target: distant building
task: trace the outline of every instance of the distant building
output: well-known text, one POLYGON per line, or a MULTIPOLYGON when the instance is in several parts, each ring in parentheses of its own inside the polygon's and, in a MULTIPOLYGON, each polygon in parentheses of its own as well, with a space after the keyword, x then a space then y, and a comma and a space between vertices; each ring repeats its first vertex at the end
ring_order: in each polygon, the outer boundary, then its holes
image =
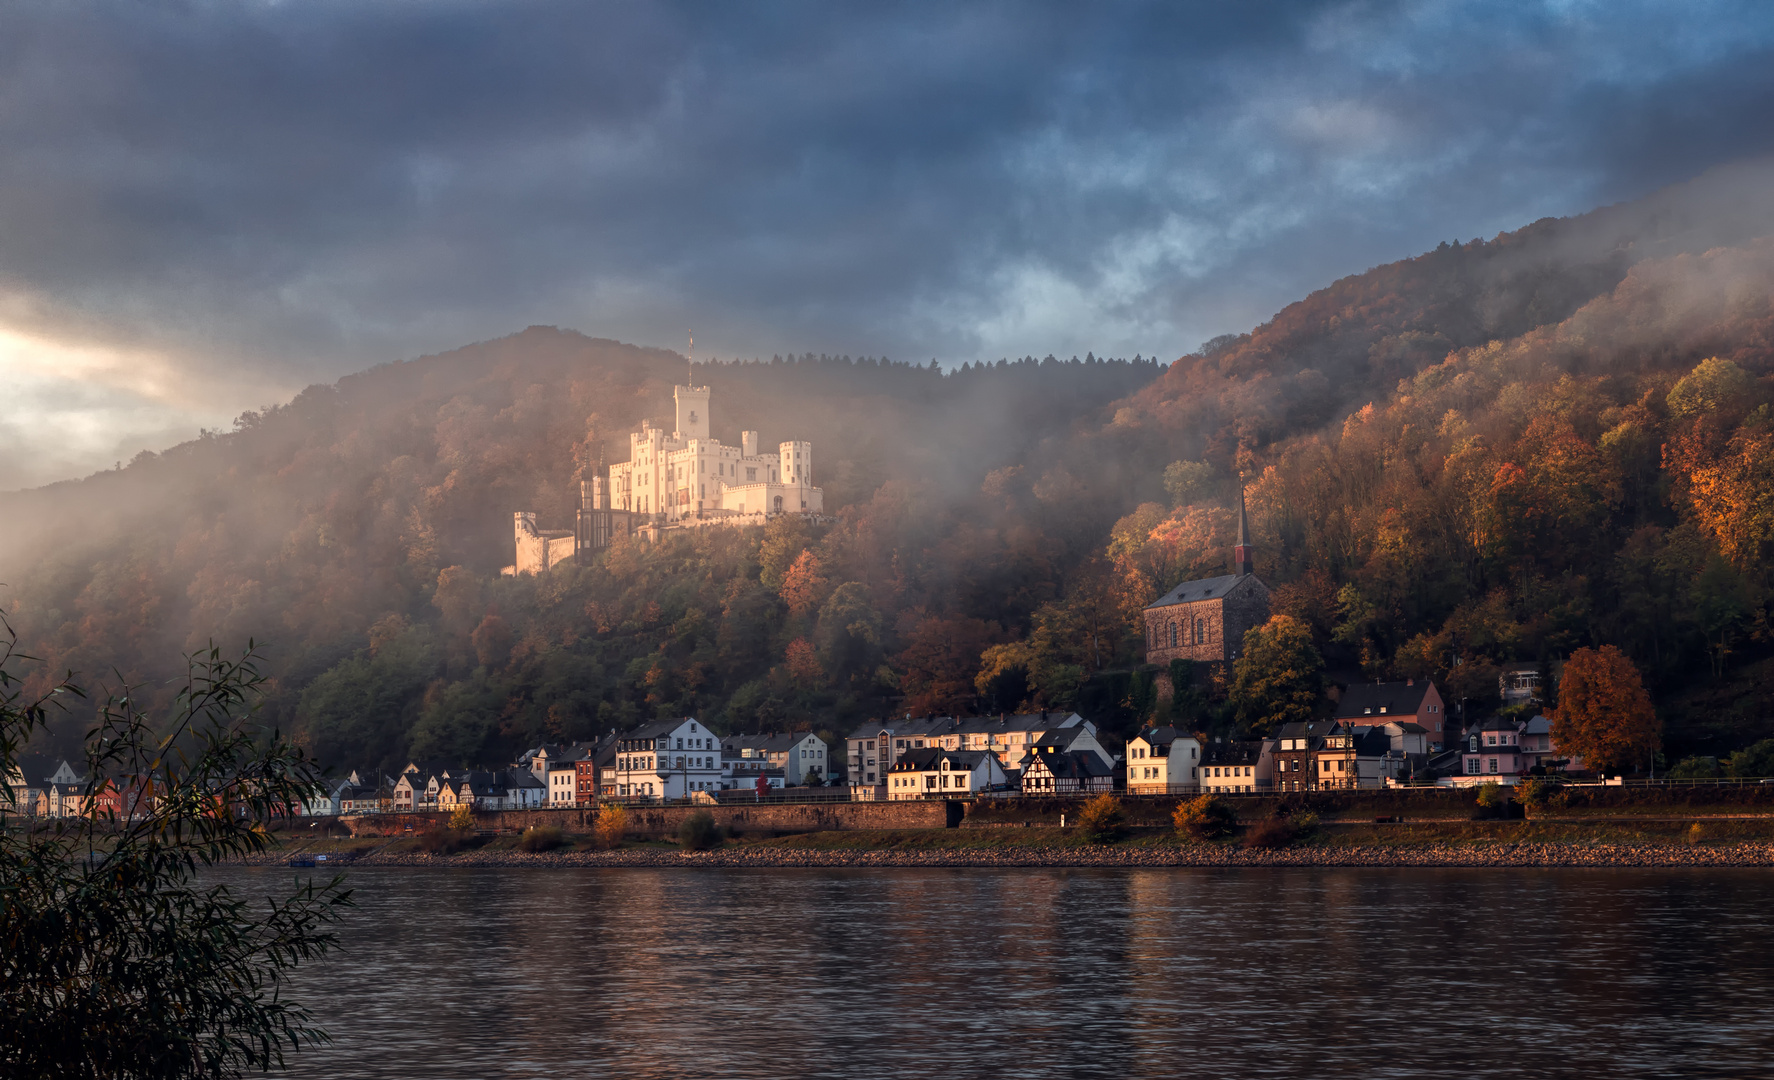
MULTIPOLYGON (((1212 743, 1203 748, 1200 766, 1199 788, 1204 793, 1249 794, 1269 790, 1273 781, 1273 760, 1264 754, 1265 744, 1262 740, 1236 740, 1212 743)), ((1130 777, 1129 785, 1131 791, 1133 782, 1130 777)))
POLYGON ((514 563, 502 570, 508 575, 544 572, 566 561, 583 558, 623 536, 657 537, 663 530, 714 525, 754 525, 783 514, 822 515, 823 491, 814 484, 812 443, 786 440, 771 454, 760 454, 757 431, 741 431, 739 447, 727 445, 711 436, 710 387, 674 386, 675 428, 669 434, 646 421, 630 437, 630 460, 610 467, 608 477, 596 476, 581 483, 580 506, 573 530, 538 530, 534 512, 514 511, 514 563))
POLYGON ((1115 771, 1111 763, 1106 763, 1095 753, 1088 751, 1063 751, 1038 748, 1027 757, 1020 773, 1020 786, 1023 794, 1037 796, 1086 796, 1114 791, 1115 771))
POLYGON ((1171 726, 1140 730, 1128 743, 1126 755, 1127 791, 1136 794, 1167 794, 1192 793, 1200 789, 1199 770, 1202 748, 1193 735, 1171 726))
POLYGON ((927 747, 909 750, 895 761, 888 774, 888 800, 905 800, 942 797, 964 797, 975 792, 1003 788, 1007 785, 1007 776, 997 756, 986 750, 954 750, 927 747))
POLYGON ((1178 584, 1143 610, 1147 662, 1163 665, 1178 659, 1224 664, 1237 659, 1246 632, 1268 621, 1270 591, 1254 574, 1244 499, 1241 488, 1238 522, 1238 541, 1234 549, 1232 574, 1178 584))
POLYGON ((718 792, 722 787, 722 740, 692 717, 656 722, 618 736, 615 757, 615 792, 602 796, 623 799, 682 799, 697 791, 718 792))
POLYGON ((1336 706, 1334 718, 1350 727, 1377 727, 1396 722, 1414 723, 1426 732, 1430 752, 1439 751, 1454 740, 1453 732, 1445 727, 1448 722, 1442 697, 1431 680, 1407 680, 1403 682, 1379 683, 1354 683, 1345 688, 1336 706))
POLYGON ((747 766, 755 762, 762 768, 780 769, 787 786, 801 786, 809 782, 823 782, 830 774, 829 749, 825 743, 809 730, 789 733, 737 735, 723 737, 723 747, 726 761, 736 763, 742 772, 757 772, 747 766))

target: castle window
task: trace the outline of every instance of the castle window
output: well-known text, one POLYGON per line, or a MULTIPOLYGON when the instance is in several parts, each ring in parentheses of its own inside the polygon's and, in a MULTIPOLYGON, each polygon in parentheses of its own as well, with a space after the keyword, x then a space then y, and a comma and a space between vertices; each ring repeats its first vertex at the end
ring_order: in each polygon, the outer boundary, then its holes
POLYGON ((1194 624, 1194 638, 1195 644, 1205 644, 1207 639, 1206 632, 1205 620, 1197 618, 1194 624))
POLYGON ((1170 647, 1176 647, 1178 643, 1177 627, 1174 621, 1168 623, 1169 643, 1170 647))

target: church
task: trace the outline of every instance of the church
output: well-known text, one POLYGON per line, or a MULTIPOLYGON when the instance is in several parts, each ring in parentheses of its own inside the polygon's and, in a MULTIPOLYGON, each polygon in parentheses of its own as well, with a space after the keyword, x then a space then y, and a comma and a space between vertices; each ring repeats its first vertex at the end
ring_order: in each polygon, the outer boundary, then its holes
POLYGON ((1143 609, 1148 663, 1165 664, 1176 659, 1225 664, 1238 658, 1245 632, 1268 621, 1270 591, 1253 573, 1247 516, 1241 488, 1237 536, 1231 574, 1182 583, 1143 609))
POLYGON ((663 530, 721 525, 758 525, 779 514, 822 515, 823 491, 813 483, 813 448, 809 441, 782 441, 774 454, 759 454, 757 431, 741 431, 739 446, 726 445, 711 436, 710 387, 674 386, 675 426, 669 434, 646 420, 630 436, 630 460, 610 467, 608 477, 596 477, 581 483, 581 504, 574 530, 537 530, 534 512, 520 511, 514 514, 515 561, 504 574, 536 573, 609 546, 617 535, 656 539, 663 530))

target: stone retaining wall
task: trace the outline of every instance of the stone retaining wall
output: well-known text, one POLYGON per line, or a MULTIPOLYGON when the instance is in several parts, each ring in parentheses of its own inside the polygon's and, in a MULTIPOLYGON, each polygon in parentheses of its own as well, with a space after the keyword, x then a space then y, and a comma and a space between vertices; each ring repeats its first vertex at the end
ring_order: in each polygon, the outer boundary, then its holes
MULTIPOLYGON (((708 811, 716 825, 739 835, 778 835, 823 831, 862 830, 906 830, 951 828, 960 823, 965 811, 962 803, 949 801, 909 801, 799 804, 740 804, 713 806, 628 807, 628 836, 638 838, 674 836, 683 820, 693 812, 708 811)), ((534 826, 555 826, 569 833, 591 833, 597 810, 576 808, 477 813, 477 824, 482 830, 519 831, 534 826)), ((353 836, 390 836, 444 827, 449 817, 445 813, 371 815, 343 819, 353 836)))

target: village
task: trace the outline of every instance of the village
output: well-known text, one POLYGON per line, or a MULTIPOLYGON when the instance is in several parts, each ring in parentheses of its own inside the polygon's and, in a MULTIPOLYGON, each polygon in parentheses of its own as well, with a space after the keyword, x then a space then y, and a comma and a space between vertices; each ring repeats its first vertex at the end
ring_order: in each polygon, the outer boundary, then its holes
MULTIPOLYGON (((868 724, 849 733, 842 747, 830 746, 812 731, 720 736, 691 717, 661 721, 589 742, 531 747, 511 763, 467 768, 441 762, 410 761, 396 776, 360 768, 321 784, 297 813, 317 817, 366 814, 590 808, 602 804, 720 803, 763 800, 880 801, 1022 797, 1082 798, 1109 792, 1138 796, 1264 796, 1282 793, 1430 786, 1513 785, 1535 776, 1587 777, 1581 759, 1559 753, 1545 714, 1519 708, 1515 719, 1495 715, 1457 732, 1446 724, 1443 699, 1432 681, 1351 685, 1343 692, 1333 718, 1284 726, 1270 738, 1222 739, 1168 725, 1142 728, 1118 754, 1104 745, 1097 725, 1075 712, 968 717, 911 717, 868 724)), ((95 811, 127 816, 133 788, 125 781, 90 777, 68 759, 25 754, 7 778, 16 814, 45 818, 77 817, 95 811)), ((1503 691, 1506 702, 1531 703, 1532 673, 1512 673, 1503 691)))

